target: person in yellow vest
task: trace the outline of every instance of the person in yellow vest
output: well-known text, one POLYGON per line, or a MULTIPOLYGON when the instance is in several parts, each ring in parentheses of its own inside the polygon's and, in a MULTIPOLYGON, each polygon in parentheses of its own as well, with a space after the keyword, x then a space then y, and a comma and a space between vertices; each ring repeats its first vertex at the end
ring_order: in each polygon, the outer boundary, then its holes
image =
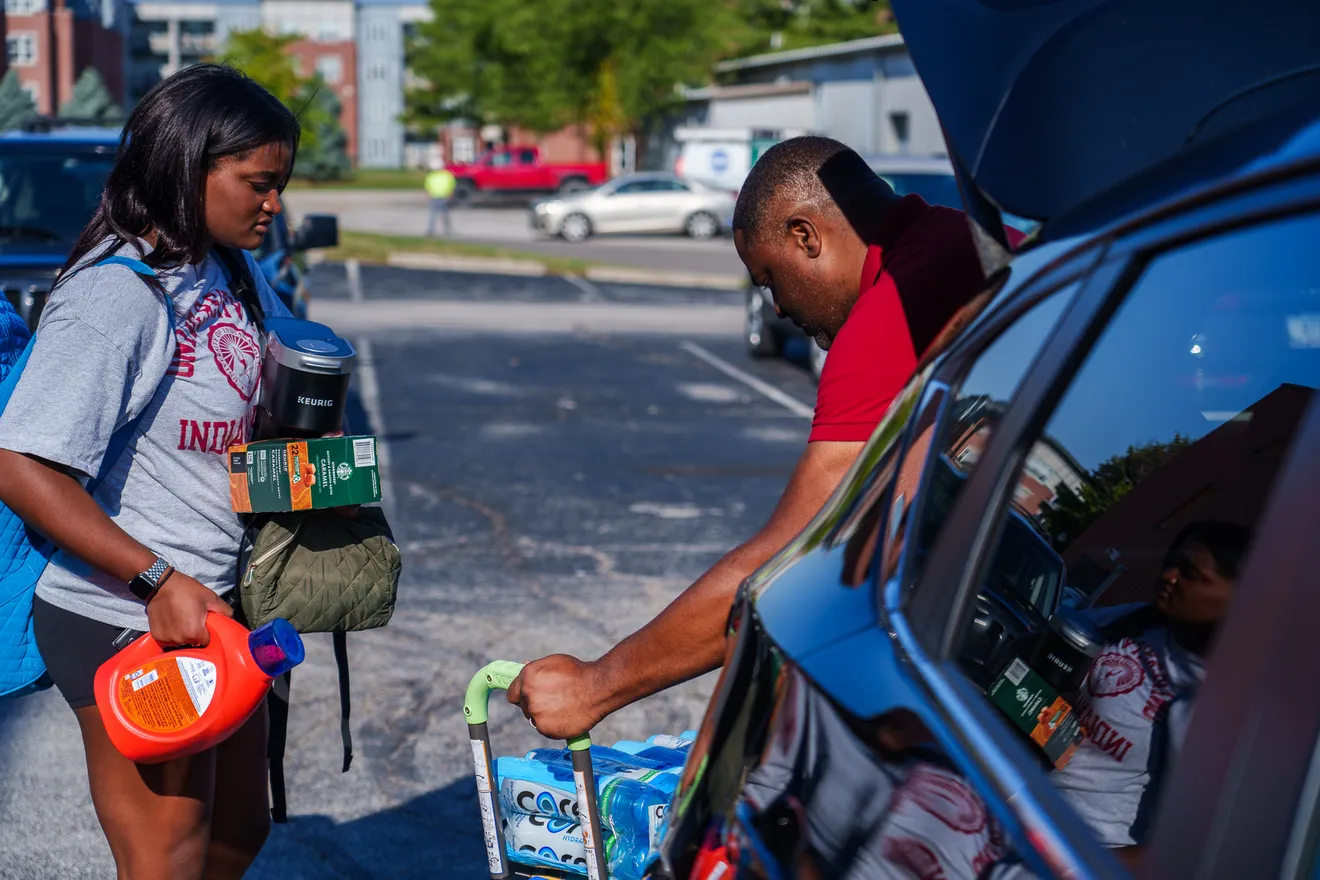
POLYGON ((430 207, 428 217, 427 237, 434 237, 437 215, 443 216, 444 232, 447 237, 453 234, 450 207, 450 200, 456 188, 456 177, 440 163, 433 163, 424 181, 424 187, 430 199, 430 207))

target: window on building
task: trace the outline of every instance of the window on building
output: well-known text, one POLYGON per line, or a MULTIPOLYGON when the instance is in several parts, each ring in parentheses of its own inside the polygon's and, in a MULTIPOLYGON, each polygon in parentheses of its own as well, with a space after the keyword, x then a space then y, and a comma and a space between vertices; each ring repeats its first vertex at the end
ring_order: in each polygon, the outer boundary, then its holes
POLYGON ((910 115, 906 112, 889 113, 890 122, 899 153, 908 153, 910 140, 910 115))
POLYGON ((10 66, 30 66, 36 63, 36 44, 35 35, 30 33, 17 33, 6 36, 7 59, 10 66))
POLYGON ((384 81, 389 78, 390 68, 387 63, 373 63, 368 66, 367 71, 367 79, 374 81, 384 81))
POLYGON ((325 55, 319 57, 316 62, 317 73, 329 84, 336 85, 342 82, 343 76, 343 68, 341 56, 336 55, 325 55))
POLYGON ((5 0, 5 13, 8 15, 29 15, 41 12, 46 9, 46 0, 5 0))

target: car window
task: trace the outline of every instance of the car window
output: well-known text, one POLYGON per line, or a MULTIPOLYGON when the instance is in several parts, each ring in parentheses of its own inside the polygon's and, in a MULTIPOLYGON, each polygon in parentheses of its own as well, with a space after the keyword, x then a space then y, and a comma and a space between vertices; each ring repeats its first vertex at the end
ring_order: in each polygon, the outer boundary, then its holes
POLYGON ((962 210, 963 201, 954 176, 949 172, 910 172, 892 173, 880 172, 880 176, 886 180, 898 195, 903 196, 916 194, 930 204, 962 210))
MULTIPOLYGON (((1039 301, 988 345, 951 395, 948 414, 938 426, 930 425, 915 438, 907 457, 914 463, 903 467, 896 501, 911 502, 916 496, 918 474, 929 482, 910 554, 906 555, 903 582, 909 590, 920 581, 929 555, 950 509, 970 473, 974 470, 994 430, 1035 357, 1079 288, 1074 284, 1054 292, 1039 301), (933 443, 935 455, 927 461, 933 443)), ((1048 596, 1028 586, 1030 580, 1022 582, 1025 590, 1012 592, 1012 600, 1022 606, 1025 613, 1040 613, 1048 596)), ((899 547, 907 531, 905 505, 892 521, 899 547)))
POLYGON ((1103 844, 1139 861, 1139 848, 1149 842, 1162 788, 1191 724, 1206 665, 1281 462, 1320 382, 1320 256, 1311 245, 1320 231, 1315 215, 1277 221, 1185 246, 1151 261, 1104 330, 1031 444, 981 566, 979 594, 957 640, 957 665, 1030 749, 1066 801, 1103 844), (1022 614, 1022 599, 1028 595, 1039 616, 1022 614))
POLYGON ((621 184, 615 189, 615 194, 636 194, 651 191, 653 187, 651 181, 634 181, 621 184))
POLYGON ((494 153, 491 157, 490 165, 493 167, 507 167, 511 165, 513 160, 512 154, 508 153, 494 153))
POLYGON ((7 150, 0 153, 0 252, 30 251, 34 246, 68 251, 95 211, 114 159, 113 153, 62 154, 58 148, 34 146, 31 150, 7 150))
POLYGON ((532 150, 523 150, 519 152, 519 162, 524 165, 531 165, 535 164, 537 156, 536 151, 532 150))

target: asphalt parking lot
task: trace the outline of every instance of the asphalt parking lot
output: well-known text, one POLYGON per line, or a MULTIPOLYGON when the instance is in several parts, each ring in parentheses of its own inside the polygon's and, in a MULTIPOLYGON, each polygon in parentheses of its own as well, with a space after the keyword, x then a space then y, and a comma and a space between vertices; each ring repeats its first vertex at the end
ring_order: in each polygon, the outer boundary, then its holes
MULTIPOLYGON (((754 531, 769 513, 806 439, 814 388, 803 366, 785 361, 750 361, 736 332, 740 295, 720 292, 365 267, 319 266, 311 314, 358 341, 363 362, 356 376, 355 418, 385 439, 387 508, 406 559, 398 609, 388 629, 350 636, 357 757, 350 773, 339 773, 338 700, 328 637, 308 637, 308 660, 294 675, 288 770, 291 822, 276 829, 251 876, 258 879, 484 877, 484 859, 461 702, 465 682, 489 659, 526 660, 559 650, 592 658, 646 621, 723 553, 754 531), (556 308, 588 309, 604 318, 557 324, 541 317, 556 308), (426 317, 448 306, 466 308, 463 326, 435 326, 426 317)), ((74 722, 57 693, 0 704, 0 878, 103 878, 114 868, 90 806, 74 722)), ((595 732, 602 743, 696 726, 713 680, 708 676, 618 714, 595 732)), ((497 753, 514 754, 545 744, 509 706, 493 712, 492 733, 497 753)))

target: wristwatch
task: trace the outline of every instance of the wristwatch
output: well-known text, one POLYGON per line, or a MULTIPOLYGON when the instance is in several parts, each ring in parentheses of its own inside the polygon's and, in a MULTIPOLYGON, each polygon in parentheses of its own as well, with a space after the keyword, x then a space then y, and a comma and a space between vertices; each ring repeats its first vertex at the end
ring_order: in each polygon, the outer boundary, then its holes
POLYGON ((128 585, 130 592, 145 603, 150 601, 174 571, 173 567, 165 560, 158 556, 150 568, 136 576, 128 585))

